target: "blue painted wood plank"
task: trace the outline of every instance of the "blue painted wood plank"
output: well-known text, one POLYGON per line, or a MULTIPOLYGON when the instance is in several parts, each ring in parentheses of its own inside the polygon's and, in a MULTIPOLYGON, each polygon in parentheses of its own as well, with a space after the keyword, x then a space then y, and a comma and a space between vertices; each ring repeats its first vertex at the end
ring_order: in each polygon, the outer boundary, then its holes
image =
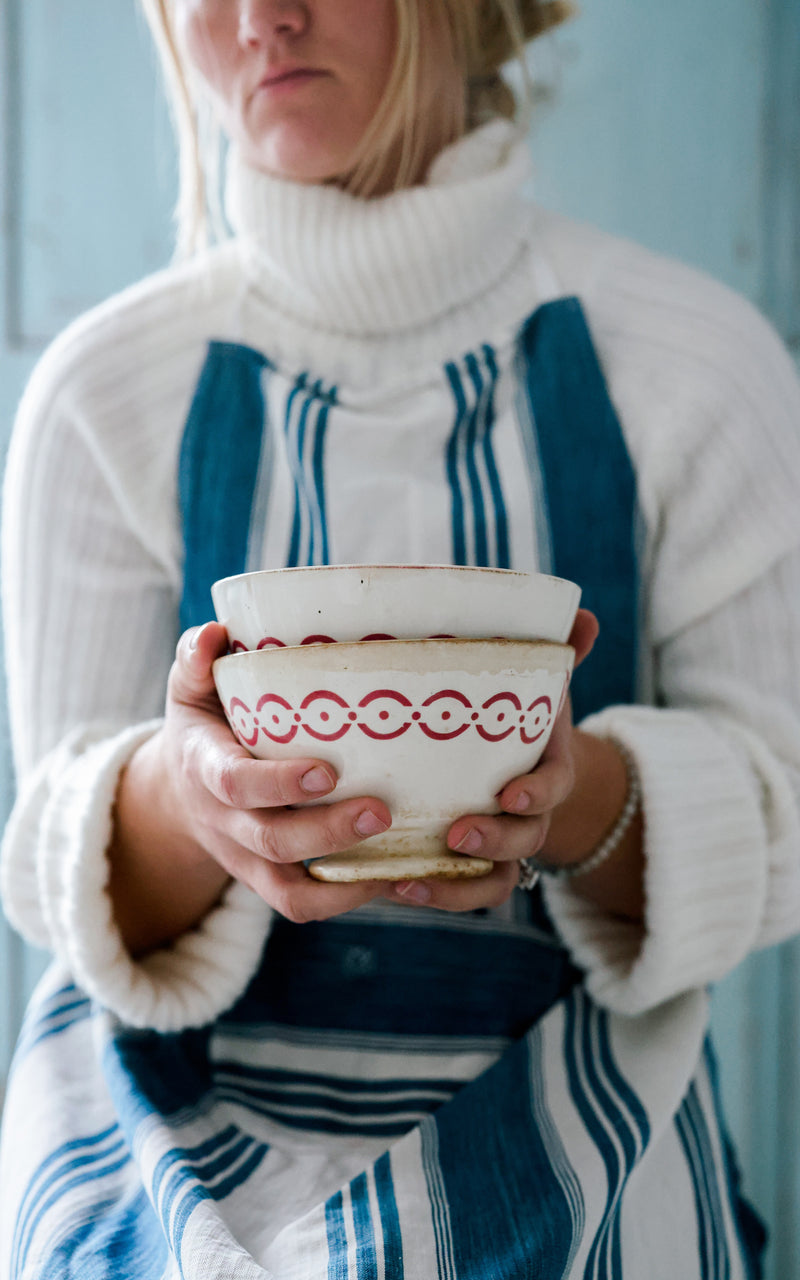
POLYGON ((80 22, 63 0, 12 0, 17 7, 18 171, 14 194, 19 241, 14 259, 19 276, 17 329, 22 341, 48 340, 74 316, 137 277, 166 263, 171 253, 171 205, 174 186, 174 148, 149 38, 136 6, 128 0, 83 0, 80 22))
POLYGON ((800 360, 800 3, 796 0, 772 0, 767 8, 768 22, 766 93, 763 132, 763 161, 764 183, 762 210, 764 225, 765 263, 761 299, 765 309, 777 325, 796 357, 800 360))
POLYGON ((753 298, 759 294, 764 255, 760 183, 768 6, 753 0, 640 0, 636 5, 619 0, 580 0, 578 18, 534 48, 533 67, 550 96, 536 107, 532 140, 535 168, 534 190, 542 202, 700 266, 753 298))

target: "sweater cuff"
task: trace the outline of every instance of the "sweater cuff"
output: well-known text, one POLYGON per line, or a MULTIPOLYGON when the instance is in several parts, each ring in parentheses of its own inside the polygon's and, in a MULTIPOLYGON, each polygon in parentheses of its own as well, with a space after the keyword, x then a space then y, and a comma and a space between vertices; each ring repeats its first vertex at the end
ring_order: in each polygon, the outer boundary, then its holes
POLYGON ((617 737, 635 758, 641 779, 645 858, 645 918, 642 926, 613 916, 582 897, 568 882, 550 881, 544 886, 546 905, 576 964, 586 972, 586 986, 597 1002, 618 1013, 636 1015, 686 990, 716 981, 733 968, 755 943, 764 909, 768 860, 765 822, 761 807, 762 786, 743 754, 702 716, 689 712, 637 707, 610 708, 582 722, 581 729, 598 737, 617 737))
POLYGON ((258 965, 269 929, 272 909, 246 887, 235 882, 199 926, 165 947, 136 962, 126 950, 117 927, 107 889, 109 866, 106 854, 112 835, 112 813, 121 772, 138 747, 158 725, 131 727, 78 753, 60 776, 43 813, 38 846, 38 887, 51 948, 68 964, 76 982, 88 995, 129 1025, 169 1032, 210 1022, 237 999, 258 965))

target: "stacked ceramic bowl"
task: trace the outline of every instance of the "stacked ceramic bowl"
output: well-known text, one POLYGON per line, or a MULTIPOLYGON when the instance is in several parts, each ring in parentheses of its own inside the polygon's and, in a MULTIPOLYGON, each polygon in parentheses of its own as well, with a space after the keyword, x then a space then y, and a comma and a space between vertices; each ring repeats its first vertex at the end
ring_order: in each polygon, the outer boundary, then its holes
POLYGON ((488 861, 450 853, 445 836, 454 819, 467 813, 498 812, 496 797, 508 781, 533 769, 543 752, 568 687, 575 653, 567 643, 581 595, 576 584, 546 575, 499 570, 435 566, 336 566, 257 572, 220 580, 211 589, 217 616, 229 633, 231 653, 215 662, 214 677, 224 710, 237 740, 259 758, 313 757, 330 761, 339 775, 335 799, 373 795, 385 800, 393 815, 392 828, 349 851, 309 862, 310 873, 321 880, 401 879, 484 875, 492 868, 488 861))

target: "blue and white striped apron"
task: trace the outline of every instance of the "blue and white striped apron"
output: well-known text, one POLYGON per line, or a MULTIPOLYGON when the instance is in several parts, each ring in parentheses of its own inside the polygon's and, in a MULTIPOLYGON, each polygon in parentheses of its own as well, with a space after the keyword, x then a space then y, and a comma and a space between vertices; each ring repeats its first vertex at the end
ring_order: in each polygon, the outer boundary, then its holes
MULTIPOLYGON (((704 993, 691 993, 639 1018, 620 1019, 596 1007, 554 932, 539 895, 519 892, 510 911, 461 916, 377 903, 333 921, 299 926, 277 919, 256 976, 233 1008, 208 1027, 167 1035, 127 1029, 93 1006, 57 967, 46 976, 34 998, 13 1065, 14 1106, 31 1098, 40 1153, 18 1189, 10 1279, 157 1280, 161 1277, 316 1280, 758 1280, 759 1226, 738 1195, 735 1167, 724 1134, 704 993)), ((637 578, 634 548, 635 483, 622 435, 578 301, 565 298, 539 308, 520 331, 515 356, 519 420, 542 478, 552 572, 577 580, 602 626, 597 650, 574 678, 576 715, 635 698, 637 578)), ((185 430, 180 477, 186 551, 183 626, 212 617, 210 582, 247 567, 272 447, 264 428, 266 355, 241 346, 212 342, 185 430)), ((491 440, 492 351, 486 347, 445 370, 457 410, 445 465, 452 483, 453 562, 510 564, 510 540, 491 440)), ((296 446, 286 563, 324 563, 328 557, 324 456, 336 392, 303 375, 295 380, 287 410, 296 446)))

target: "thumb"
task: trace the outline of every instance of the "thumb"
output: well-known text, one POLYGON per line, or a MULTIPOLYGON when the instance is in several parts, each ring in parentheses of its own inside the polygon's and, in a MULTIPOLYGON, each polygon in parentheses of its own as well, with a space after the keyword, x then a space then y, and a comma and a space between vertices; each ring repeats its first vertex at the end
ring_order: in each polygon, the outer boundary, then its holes
POLYGON ((577 667, 590 653, 599 632, 599 624, 595 615, 584 607, 578 610, 568 642, 575 650, 575 666, 577 667))
POLYGON ((212 669, 214 661, 228 651, 228 638, 226 629, 218 622, 209 622, 203 625, 192 628, 183 633, 178 643, 175 660, 169 677, 169 694, 172 700, 187 705, 207 705, 209 700, 216 701, 216 690, 212 669))

